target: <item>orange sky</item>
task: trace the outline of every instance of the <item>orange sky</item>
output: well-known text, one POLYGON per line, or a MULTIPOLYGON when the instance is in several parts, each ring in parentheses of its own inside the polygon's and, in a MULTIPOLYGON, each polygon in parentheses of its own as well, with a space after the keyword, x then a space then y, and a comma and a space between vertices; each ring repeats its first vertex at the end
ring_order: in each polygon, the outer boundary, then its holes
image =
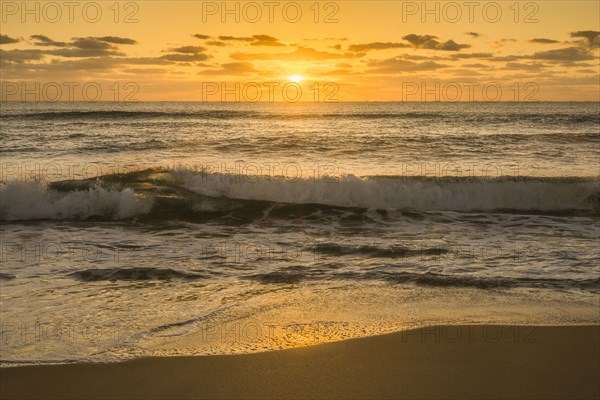
POLYGON ((1 5, 1 100, 45 100, 62 99, 219 101, 224 100, 257 101, 412 101, 429 100, 456 101, 485 100, 518 101, 541 100, 600 101, 599 24, 600 7, 598 1, 480 2, 411 2, 389 1, 204 2, 200 1, 74 2, 72 7, 62 2, 23 2, 3 1, 1 5), (289 76, 297 74, 307 78, 299 83, 290 83, 289 76))

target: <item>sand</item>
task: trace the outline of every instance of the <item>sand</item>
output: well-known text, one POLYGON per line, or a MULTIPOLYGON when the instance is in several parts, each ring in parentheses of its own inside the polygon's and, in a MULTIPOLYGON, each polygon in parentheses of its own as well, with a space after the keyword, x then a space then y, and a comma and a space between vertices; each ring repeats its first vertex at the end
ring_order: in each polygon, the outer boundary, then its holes
POLYGON ((110 364, 82 364, 12 367, 0 369, 0 393, 2 398, 229 398, 320 398, 379 398, 442 399, 459 398, 534 398, 538 399, 575 398, 599 399, 600 395, 600 326, 560 327, 463 326, 459 327, 436 327, 287 350, 243 355, 149 358, 110 364))

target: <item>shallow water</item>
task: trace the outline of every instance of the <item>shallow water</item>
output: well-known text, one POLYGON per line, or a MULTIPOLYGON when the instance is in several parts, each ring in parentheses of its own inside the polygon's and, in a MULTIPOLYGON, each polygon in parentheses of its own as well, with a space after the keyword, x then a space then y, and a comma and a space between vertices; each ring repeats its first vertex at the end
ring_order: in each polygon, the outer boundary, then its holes
POLYGON ((148 355, 240 353, 298 346, 431 324, 478 323, 535 324, 598 324, 599 262, 599 199, 600 116, 597 103, 477 104, 344 103, 336 104, 212 104, 188 103, 90 104, 66 103, 44 104, 2 103, 0 217, 2 224, 1 314, 3 339, 1 358, 4 364, 35 362, 102 361, 148 355))

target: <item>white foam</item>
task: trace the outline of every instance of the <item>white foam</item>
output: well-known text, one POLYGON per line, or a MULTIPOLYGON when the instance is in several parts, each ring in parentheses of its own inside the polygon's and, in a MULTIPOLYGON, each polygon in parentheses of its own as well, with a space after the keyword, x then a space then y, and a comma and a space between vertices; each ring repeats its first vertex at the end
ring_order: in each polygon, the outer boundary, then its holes
POLYGON ((8 182, 0 188, 0 219, 5 220, 67 219, 83 219, 98 216, 107 217, 115 219, 122 219, 149 212, 151 208, 151 201, 138 198, 132 189, 116 190, 109 190, 96 186, 87 190, 63 192, 49 190, 44 186, 35 182, 15 182, 8 182))
POLYGON ((503 209, 516 210, 560 211, 565 210, 593 210, 597 202, 592 198, 598 194, 598 181, 589 180, 563 179, 517 180, 466 180, 458 181, 427 179, 380 178, 360 178, 349 174, 336 180, 290 180, 267 177, 248 177, 218 174, 203 174, 185 170, 173 171, 173 176, 176 182, 190 190, 206 196, 278 202, 307 204, 312 203, 348 207, 395 209, 409 209, 425 211, 490 211, 503 209))

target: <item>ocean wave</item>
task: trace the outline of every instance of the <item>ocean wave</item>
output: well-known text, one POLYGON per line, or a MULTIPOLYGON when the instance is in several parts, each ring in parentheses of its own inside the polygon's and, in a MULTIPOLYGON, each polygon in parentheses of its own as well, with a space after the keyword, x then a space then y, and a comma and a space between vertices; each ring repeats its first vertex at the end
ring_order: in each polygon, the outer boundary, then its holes
POLYGON ((180 271, 169 268, 156 268, 132 267, 129 268, 87 269, 70 273, 69 276, 78 280, 87 282, 106 281, 116 281, 120 280, 127 281, 137 281, 158 280, 162 281, 179 280, 192 280, 205 279, 207 276, 203 274, 180 271))
POLYGON ((383 267, 379 269, 364 271, 343 271, 337 272, 316 270, 305 268, 290 268, 274 271, 249 275, 244 278, 263 284, 296 284, 306 281, 325 280, 382 281, 394 284, 413 284, 418 286, 490 289, 527 288, 550 289, 577 289, 591 291, 600 291, 600 278, 581 279, 516 277, 457 274, 450 275, 430 272, 420 273, 403 271, 399 272, 392 272, 383 267))
MULTIPOLYGON (((413 284, 418 286, 439 287, 454 287, 488 289, 528 288, 551 289, 574 289, 600 291, 600 278, 575 279, 563 278, 554 278, 493 276, 462 274, 448 274, 429 272, 391 271, 386 264, 378 268, 370 268, 364 271, 335 270, 315 268, 309 268, 302 266, 285 268, 268 272, 253 273, 240 278, 263 284, 298 284, 305 281, 334 280, 367 281, 380 281, 395 284, 413 284)), ((186 271, 169 268, 151 267, 124 267, 122 268, 97 268, 85 269, 69 273, 68 277, 82 282, 119 281, 183 281, 188 282, 211 279, 211 275, 195 271, 186 271)))
POLYGON ((482 289, 495 289, 520 287, 537 288, 573 288, 596 291, 600 290, 600 278, 592 279, 583 279, 579 280, 562 278, 561 279, 545 278, 515 277, 493 277, 458 275, 448 275, 432 273, 419 274, 398 272, 396 273, 387 273, 381 274, 382 278, 393 283, 412 283, 424 286, 447 287, 470 287, 482 289))
POLYGON ((52 190, 37 182, 18 182, 12 181, 0 186, 0 220, 12 221, 17 220, 25 220, 88 219, 92 218, 125 219, 151 211, 151 202, 136 195, 132 189, 126 188, 121 190, 105 188, 98 184, 89 185, 83 190, 74 190, 63 192, 52 190))
POLYGON ((291 179, 267 177, 248 177, 219 174, 206 174, 177 169, 171 173, 176 182, 195 193, 210 197, 260 201, 293 204, 315 204, 340 207, 430 211, 480 211, 487 212, 498 211, 557 212, 580 211, 597 211, 600 200, 600 188, 598 179, 576 178, 513 178, 509 177, 493 178, 469 178, 447 177, 443 178, 383 176, 375 177, 358 177, 351 175, 318 179, 291 179))
POLYGON ((279 120, 332 119, 368 120, 385 119, 421 120, 421 119, 441 121, 445 119, 485 122, 491 122, 511 124, 520 121, 531 123, 558 124, 575 124, 600 123, 600 116, 597 112, 589 113, 562 113, 526 112, 498 113, 490 112, 478 114, 475 121, 472 114, 443 111, 430 112, 420 111, 394 111, 366 112, 362 111, 348 112, 291 112, 285 108, 280 111, 259 111, 248 109, 198 109, 165 111, 151 110, 75 110, 3 113, 2 119, 23 119, 48 121, 61 120, 71 121, 84 119, 90 122, 94 120, 104 121, 110 120, 149 119, 249 119, 275 119, 279 120))
POLYGON ((366 256, 374 258, 400 258, 433 255, 440 255, 448 253, 449 249, 439 248, 431 248, 413 249, 402 247, 381 248, 376 246, 367 245, 357 246, 346 246, 335 243, 319 243, 319 244, 309 247, 309 250, 322 255, 340 256, 355 255, 366 256))
POLYGON ((372 217, 366 210, 380 210, 383 216, 387 210, 399 210, 423 212, 451 211, 458 212, 484 212, 570 214, 597 214, 600 208, 600 191, 599 180, 594 178, 539 178, 535 177, 468 178, 448 177, 444 178, 383 176, 359 177, 350 175, 317 179, 289 179, 278 177, 208 173, 187 169, 151 169, 127 174, 109 175, 92 179, 55 182, 46 187, 30 182, 9 182, 0 188, 0 220, 70 219, 104 218, 111 219, 126 219, 135 217, 156 218, 188 218, 229 216, 243 220, 262 218, 311 218, 324 215, 336 215, 359 223, 371 221, 372 217))

